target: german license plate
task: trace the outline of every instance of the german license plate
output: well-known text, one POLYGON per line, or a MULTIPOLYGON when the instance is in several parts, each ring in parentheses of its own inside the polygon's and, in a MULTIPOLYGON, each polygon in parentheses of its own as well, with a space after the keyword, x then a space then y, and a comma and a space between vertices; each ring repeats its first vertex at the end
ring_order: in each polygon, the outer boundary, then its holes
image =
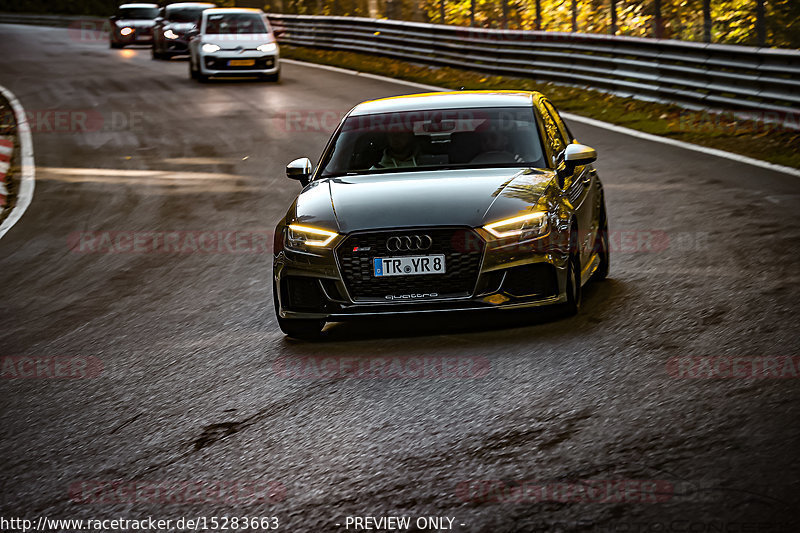
POLYGON ((392 257, 374 258, 374 277, 399 276, 421 275, 430 274, 445 274, 445 255, 426 255, 424 256, 414 256, 392 257))
POLYGON ((236 59, 232 60, 228 60, 228 66, 254 66, 255 64, 255 60, 251 59, 236 59))

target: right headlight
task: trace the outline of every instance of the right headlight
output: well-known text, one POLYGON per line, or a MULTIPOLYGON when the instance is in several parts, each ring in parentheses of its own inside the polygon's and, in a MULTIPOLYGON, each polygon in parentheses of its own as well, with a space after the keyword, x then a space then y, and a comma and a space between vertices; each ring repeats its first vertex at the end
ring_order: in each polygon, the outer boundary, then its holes
POLYGON ((286 229, 286 247, 297 249, 312 248, 330 248, 331 243, 336 239, 338 233, 314 227, 296 224, 289 224, 286 229))
POLYGON ((202 51, 205 53, 212 53, 216 52, 220 50, 220 46, 217 45, 212 43, 204 43, 202 46, 202 51))
POLYGON ((536 238, 546 235, 549 231, 549 225, 546 212, 540 211, 536 211, 526 214, 504 219, 484 225, 483 229, 496 238, 501 239, 516 237, 520 240, 524 240, 536 238))

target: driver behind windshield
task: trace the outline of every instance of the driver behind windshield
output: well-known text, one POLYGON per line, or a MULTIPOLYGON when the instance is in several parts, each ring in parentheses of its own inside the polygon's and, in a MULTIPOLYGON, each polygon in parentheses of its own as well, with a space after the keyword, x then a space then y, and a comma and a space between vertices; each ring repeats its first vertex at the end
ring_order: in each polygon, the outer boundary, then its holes
POLYGON ((396 168, 417 166, 417 158, 419 155, 419 149, 415 140, 414 132, 398 131, 394 131, 387 134, 387 139, 388 143, 379 162, 370 169, 396 168))
POLYGON ((509 163, 523 160, 519 154, 512 153, 511 138, 502 129, 502 127, 493 124, 484 132, 480 135, 480 141, 481 151, 470 161, 473 163, 483 164, 492 163, 509 163))

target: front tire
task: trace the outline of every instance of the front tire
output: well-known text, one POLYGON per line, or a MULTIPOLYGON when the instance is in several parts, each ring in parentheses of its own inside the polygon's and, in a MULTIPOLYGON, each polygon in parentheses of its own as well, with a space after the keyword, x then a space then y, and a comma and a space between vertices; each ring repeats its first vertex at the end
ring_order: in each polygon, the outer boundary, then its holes
POLYGON ((273 74, 263 74, 259 76, 260 79, 267 82, 278 82, 280 77, 280 71, 277 72, 273 74))
POLYGON ((564 305, 564 311, 566 316, 573 316, 577 314, 580 308, 582 293, 581 282, 580 261, 578 253, 572 253, 568 266, 567 281, 567 301, 564 305))
POLYGON ((202 74, 199 69, 195 69, 191 58, 190 57, 189 66, 190 78, 198 81, 204 83, 209 80, 209 76, 202 74))
POLYGON ((579 310, 582 296, 580 251, 578 240, 578 231, 577 227, 573 226, 569 239, 569 259, 567 267, 567 287, 566 285, 567 300, 563 307, 565 316, 573 316, 577 314, 579 310))
POLYGON ((609 245, 608 224, 604 207, 601 216, 600 225, 596 239, 595 244, 598 255, 600 259, 600 262, 592 277, 592 281, 600 281, 606 279, 608 275, 610 266, 610 249, 609 245))
POLYGON ((109 44, 111 49, 118 49, 123 48, 123 45, 119 43, 112 41, 110 41, 109 44))

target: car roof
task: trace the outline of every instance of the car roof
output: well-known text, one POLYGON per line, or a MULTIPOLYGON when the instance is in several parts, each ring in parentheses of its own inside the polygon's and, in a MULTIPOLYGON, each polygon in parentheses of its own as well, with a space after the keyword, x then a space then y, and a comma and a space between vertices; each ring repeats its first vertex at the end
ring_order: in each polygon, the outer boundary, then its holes
POLYGON ((130 3, 126 4, 123 4, 119 6, 120 9, 125 8, 159 8, 158 4, 152 3, 130 3))
POLYGON ((451 92, 422 93, 385 98, 363 102, 352 109, 349 116, 390 112, 489 107, 519 107, 530 106, 536 100, 542 97, 541 93, 528 91, 455 91, 451 92))
POLYGON ((204 11, 204 16, 211 14, 239 13, 254 13, 263 14, 263 11, 261 9, 253 8, 212 8, 204 11))
POLYGON ((211 6, 215 9, 216 5, 212 3, 196 2, 182 2, 180 3, 176 3, 167 5, 165 9, 170 10, 176 8, 200 7, 211 6))

